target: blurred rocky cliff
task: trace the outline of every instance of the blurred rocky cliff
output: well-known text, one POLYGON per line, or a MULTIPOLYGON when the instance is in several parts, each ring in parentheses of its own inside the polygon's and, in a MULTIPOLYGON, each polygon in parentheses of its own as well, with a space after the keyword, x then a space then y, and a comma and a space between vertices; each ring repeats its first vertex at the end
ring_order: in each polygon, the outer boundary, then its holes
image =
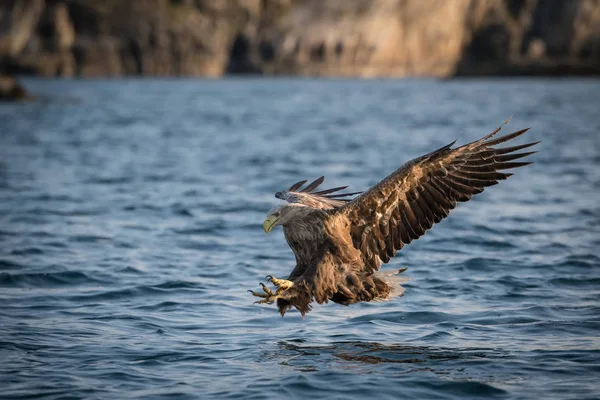
POLYGON ((329 76, 438 76, 497 74, 600 74, 600 0, 3 0, 0 4, 0 73, 27 73, 45 76, 111 76, 134 75, 170 76, 219 76, 229 73, 241 73, 329 76))

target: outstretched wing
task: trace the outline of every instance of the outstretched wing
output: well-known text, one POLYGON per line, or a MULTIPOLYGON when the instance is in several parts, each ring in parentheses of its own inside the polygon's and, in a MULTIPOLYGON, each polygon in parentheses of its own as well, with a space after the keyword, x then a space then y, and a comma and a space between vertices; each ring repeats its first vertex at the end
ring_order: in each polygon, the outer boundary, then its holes
POLYGON ((345 193, 335 193, 347 188, 347 186, 337 187, 319 191, 315 191, 324 181, 324 177, 322 176, 305 187, 301 189, 303 185, 307 182, 306 180, 300 181, 291 186, 288 190, 276 193, 275 197, 286 201, 290 203, 300 203, 313 208, 326 209, 332 209, 340 207, 344 205, 352 199, 345 198, 347 197, 362 193, 363 192, 345 193))
POLYGON ((517 152, 534 145, 538 142, 524 144, 511 147, 495 148, 495 146, 524 134, 529 129, 525 129, 494 139, 500 128, 481 139, 455 149, 450 148, 454 142, 435 151, 410 161, 363 194, 334 212, 345 214, 349 220, 353 245, 363 253, 366 268, 373 272, 380 268, 381 262, 386 263, 405 245, 425 234, 427 230, 447 216, 457 203, 470 200, 473 195, 483 192, 484 188, 496 184, 512 175, 501 171, 526 165, 530 162, 512 162, 534 152, 517 152))

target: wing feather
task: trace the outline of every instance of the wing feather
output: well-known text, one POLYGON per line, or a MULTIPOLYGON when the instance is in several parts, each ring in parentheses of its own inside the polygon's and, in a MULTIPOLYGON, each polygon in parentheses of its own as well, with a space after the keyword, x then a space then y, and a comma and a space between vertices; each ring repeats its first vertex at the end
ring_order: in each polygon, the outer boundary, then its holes
POLYGON ((529 129, 523 129, 500 137, 496 137, 502 127, 478 140, 452 150, 452 143, 408 162, 366 192, 331 212, 345 215, 350 222, 350 233, 355 247, 362 252, 366 270, 376 271, 382 262, 388 262, 403 246, 420 237, 436 223, 447 217, 450 211, 456 207, 457 202, 465 202, 488 187, 508 178, 513 174, 501 171, 525 166, 531 162, 514 161, 531 155, 536 152, 517 152, 540 142, 497 148, 493 147, 524 135, 529 129))
POLYGON ((306 193, 309 193, 321 185, 324 181, 324 176, 321 176, 321 177, 317 179, 311 183, 305 188, 300 192, 306 193))
POLYGON ((354 196, 363 192, 343 193, 335 193, 347 188, 347 186, 342 186, 315 192, 314 190, 318 188, 324 181, 324 177, 322 176, 309 184, 303 189, 301 189, 307 180, 300 181, 292 185, 288 190, 276 193, 275 197, 286 201, 290 203, 299 203, 311 207, 319 209, 337 209, 353 199, 347 199, 344 197, 354 196))
POLYGON ((320 192, 315 192, 312 194, 323 195, 346 189, 349 186, 340 186, 342 187, 337 187, 325 190, 319 191, 320 192))
POLYGON ((292 185, 288 190, 288 191, 292 192, 298 189, 308 181, 306 180, 302 180, 292 185))

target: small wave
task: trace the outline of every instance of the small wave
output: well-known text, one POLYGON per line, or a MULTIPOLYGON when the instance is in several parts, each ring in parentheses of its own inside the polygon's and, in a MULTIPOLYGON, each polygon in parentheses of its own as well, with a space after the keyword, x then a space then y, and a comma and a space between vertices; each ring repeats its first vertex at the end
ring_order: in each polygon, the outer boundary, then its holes
POLYGON ((26 352, 32 352, 49 348, 50 346, 22 342, 0 341, 0 349, 11 350, 16 350, 26 352))
POLYGON ((92 301, 115 300, 130 298, 135 298, 148 296, 163 295, 175 292, 179 293, 182 291, 198 291, 202 292, 207 290, 205 285, 199 283, 195 283, 182 281, 170 281, 155 285, 142 285, 114 290, 93 291, 92 293, 80 294, 65 296, 72 301, 83 301, 88 302, 92 301))
POLYGON ((64 194, 60 195, 56 195, 45 193, 36 195, 31 198, 32 201, 51 202, 53 201, 62 202, 83 203, 85 201, 81 198, 74 197, 71 195, 64 194))
POLYGON ((170 182, 175 181, 175 176, 172 174, 150 174, 149 175, 145 175, 142 179, 147 182, 153 182, 151 183, 160 182, 170 182))
POLYGON ((452 337, 453 336, 450 332, 446 331, 439 330, 422 336, 417 339, 418 340, 424 342, 443 342, 452 337))
POLYGON ((88 179, 83 183, 89 184, 110 185, 126 184, 132 182, 132 178, 129 176, 125 176, 121 177, 96 177, 88 179))
POLYGON ((503 396, 508 393, 504 390, 487 383, 474 381, 435 382, 427 381, 423 382, 423 386, 428 386, 437 392, 446 393, 449 397, 453 394, 462 398, 470 398, 482 396, 482 397, 489 398, 493 396, 503 396))
POLYGON ((26 268, 26 266, 17 262, 4 259, 0 259, 0 269, 6 269, 10 270, 17 269, 22 269, 26 268))
POLYGON ((69 237, 69 240, 73 242, 86 243, 95 243, 104 242, 112 240, 112 238, 104 236, 87 234, 85 235, 74 235, 69 237))
POLYGON ((26 210, 27 215, 16 215, 11 221, 19 222, 38 223, 40 222, 39 218, 45 216, 75 217, 96 216, 104 214, 107 210, 98 208, 82 208, 64 209, 36 207, 26 210))
POLYGON ((478 271, 495 270, 501 267, 498 264, 502 262, 502 260, 497 258, 474 257, 469 259, 463 263, 464 269, 478 271))
POLYGON ((582 287, 588 286, 591 288, 596 288, 600 287, 600 278, 580 277, 581 278, 569 277, 562 278, 557 278, 549 280, 548 283, 557 286, 582 287))
POLYGON ((177 229, 173 229, 173 232, 179 235, 205 235, 209 234, 219 236, 224 236, 222 226, 214 224, 201 227, 189 228, 177 229))
POLYGON ((540 319, 535 318, 531 317, 519 316, 491 316, 483 317, 466 319, 464 322, 472 324, 488 326, 505 325, 523 325, 535 323, 540 322, 540 319))
POLYGON ((0 286, 5 287, 38 287, 36 288, 63 286, 71 286, 85 284, 104 282, 103 281, 83 272, 77 271, 65 271, 61 272, 37 273, 27 273, 13 274, 6 272, 0 272, 0 286))
POLYGON ((143 204, 130 204, 122 207, 123 210, 127 211, 146 210, 157 211, 162 209, 162 208, 152 204, 145 204, 141 203, 143 204))
POLYGON ((214 362, 216 358, 200 354, 193 355, 185 352, 166 351, 159 353, 141 356, 133 357, 131 361, 135 364, 140 365, 154 366, 155 365, 167 364, 177 362, 195 362, 197 363, 214 362))
POLYGON ((583 256, 573 256, 571 255, 567 256, 565 260, 556 264, 549 265, 549 267, 554 267, 560 269, 567 270, 574 267, 579 268, 596 268, 600 263, 600 257, 591 254, 583 256))
POLYGON ((422 311, 418 312, 391 312, 379 313, 372 315, 365 315, 353 318, 349 321, 354 322, 364 322, 376 320, 380 320, 405 324, 421 324, 425 323, 429 324, 450 321, 456 319, 457 315, 439 312, 431 312, 422 311))
POLYGON ((156 304, 148 304, 140 305, 135 308, 141 310, 156 311, 170 311, 182 308, 183 307, 193 305, 190 303, 185 303, 173 301, 163 301, 156 304))
POLYGON ((174 208, 173 209, 173 214, 176 215, 186 217, 194 217, 194 215, 189 209, 182 207, 176 207, 174 208))
POLYGON ((12 250, 10 254, 23 256, 24 255, 40 255, 45 253, 43 249, 36 247, 26 247, 28 248, 16 249, 12 250))
POLYGON ((195 282, 176 280, 178 281, 168 281, 157 285, 151 286, 154 288, 167 290, 190 289, 195 289, 202 290, 206 289, 206 286, 197 282, 195 282))
POLYGON ((509 241, 494 240, 479 238, 464 238, 457 241, 456 245, 473 246, 484 246, 489 248, 506 250, 509 249, 518 248, 515 244, 509 241))
POLYGON ((211 250, 216 251, 216 250, 224 248, 223 244, 219 243, 214 240, 211 240, 206 242, 191 240, 182 240, 180 239, 176 241, 176 245, 180 248, 184 249, 201 251, 202 250, 211 250))

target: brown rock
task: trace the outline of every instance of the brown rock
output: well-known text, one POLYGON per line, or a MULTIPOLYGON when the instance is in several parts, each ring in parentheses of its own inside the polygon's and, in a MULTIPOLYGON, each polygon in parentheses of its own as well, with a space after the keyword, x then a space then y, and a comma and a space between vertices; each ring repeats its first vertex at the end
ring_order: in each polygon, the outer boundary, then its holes
POLYGON ((45 7, 44 0, 33 0, 29 1, 15 0, 5 0, 0 5, 0 56, 15 56, 21 53, 30 40, 35 36, 35 32, 45 7))
POLYGON ((0 75, 0 101, 20 101, 27 100, 31 99, 24 88, 20 85, 18 81, 12 77, 7 75, 0 75))
POLYGON ((471 28, 461 59, 457 66, 456 75, 600 75, 600 0, 527 0, 521 1, 497 0, 481 0, 473 2, 468 19, 468 24, 471 28))

